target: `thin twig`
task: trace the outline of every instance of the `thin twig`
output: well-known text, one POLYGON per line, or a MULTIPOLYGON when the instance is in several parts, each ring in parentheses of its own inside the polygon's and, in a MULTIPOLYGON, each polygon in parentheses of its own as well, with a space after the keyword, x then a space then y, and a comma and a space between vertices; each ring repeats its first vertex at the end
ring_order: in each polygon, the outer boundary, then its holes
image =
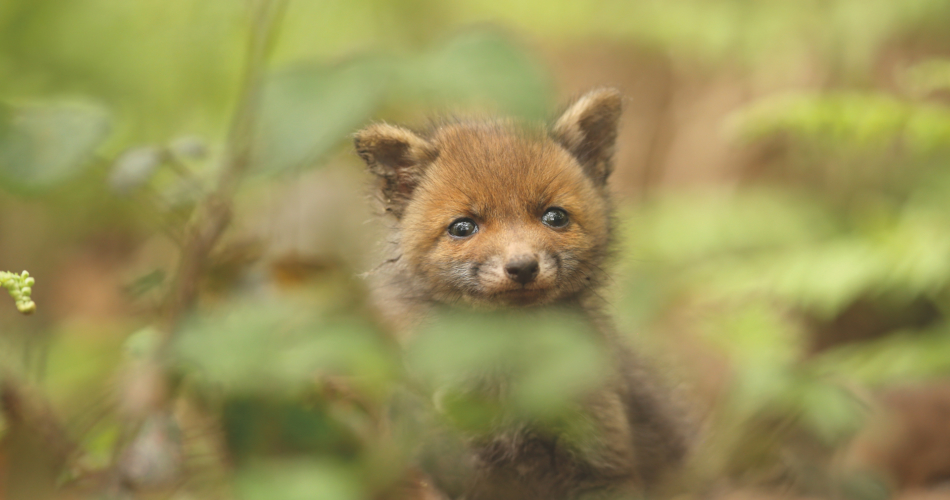
MULTIPOLYGON (((163 335, 157 355, 162 356, 168 351, 184 317, 193 309, 197 299, 200 280, 206 269, 210 254, 231 222, 233 199, 241 180, 252 162, 254 137, 268 55, 272 46, 278 26, 286 9, 287 0, 252 0, 251 27, 244 70, 236 108, 230 126, 225 147, 223 165, 213 190, 200 201, 184 233, 178 267, 171 282, 159 328, 163 335)), ((121 480, 118 460, 145 416, 138 415, 135 422, 127 422, 123 439, 118 440, 114 449, 114 461, 111 474, 115 481, 121 480)), ((165 393, 164 387, 152 387, 155 394, 165 393)), ((160 378, 152 383, 159 385, 168 381, 160 378)))
POLYGON ((242 178, 248 169, 253 157, 253 140, 268 56, 280 22, 286 9, 287 0, 259 0, 254 3, 252 25, 238 105, 232 120, 225 149, 225 160, 215 190, 206 196, 199 206, 186 232, 179 265, 170 291, 162 330, 166 333, 166 343, 173 337, 183 317, 191 310, 197 298, 198 284, 206 266, 209 255, 231 221, 233 198, 242 178))

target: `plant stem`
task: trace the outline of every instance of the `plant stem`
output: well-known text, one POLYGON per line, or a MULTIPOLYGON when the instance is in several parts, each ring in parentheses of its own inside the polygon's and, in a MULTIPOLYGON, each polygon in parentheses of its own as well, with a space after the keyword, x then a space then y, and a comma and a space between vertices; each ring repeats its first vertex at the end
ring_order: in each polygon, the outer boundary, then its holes
POLYGON ((258 0, 252 3, 252 23, 238 103, 229 131, 225 151, 225 160, 215 190, 207 195, 200 204, 185 234, 179 265, 170 291, 162 329, 168 343, 174 335, 182 319, 192 308, 197 298, 199 280, 204 271, 210 253, 231 221, 233 197, 253 158, 254 136, 268 57, 287 4, 287 0, 258 0))

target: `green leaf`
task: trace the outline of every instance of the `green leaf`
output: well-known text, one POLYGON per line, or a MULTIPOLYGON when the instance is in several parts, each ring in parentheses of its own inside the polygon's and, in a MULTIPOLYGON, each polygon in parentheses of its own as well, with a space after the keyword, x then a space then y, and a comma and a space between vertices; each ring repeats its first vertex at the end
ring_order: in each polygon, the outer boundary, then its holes
POLYGON ((769 97, 749 105, 731 118, 730 125, 734 134, 742 139, 753 140, 778 134, 786 134, 809 145, 845 151, 850 150, 887 151, 896 146, 912 155, 927 155, 937 152, 946 152, 950 143, 950 111, 941 106, 932 104, 907 102, 883 93, 840 92, 828 94, 814 94, 800 93, 769 97))
POLYGON ((907 209, 897 220, 875 230, 847 234, 815 244, 797 246, 749 255, 736 255, 708 260, 693 271, 690 281, 709 291, 727 296, 768 295, 826 318, 831 318, 849 304, 861 297, 887 293, 911 297, 939 293, 950 281, 950 265, 945 257, 950 251, 950 238, 943 229, 947 223, 944 218, 922 210, 907 209))
POLYGON ((312 167, 334 147, 338 145, 352 132, 371 117, 381 103, 391 67, 382 60, 366 58, 331 67, 313 64, 287 69, 273 74, 265 84, 253 163, 258 171, 276 173, 303 167, 312 167))
POLYGON ((179 364, 201 376, 201 380, 216 384, 232 394, 293 394, 312 383, 315 377, 322 375, 352 376, 358 378, 354 382, 367 391, 377 391, 393 377, 393 362, 370 323, 348 316, 326 316, 309 308, 297 307, 281 302, 266 302, 242 303, 238 301, 229 307, 197 318, 184 328, 176 343, 174 354, 179 364))
POLYGON ((89 162, 93 152, 107 136, 110 128, 108 115, 103 109, 87 104, 71 104, 37 105, 15 107, 0 103, 0 185, 23 190, 39 190, 57 185, 78 175, 89 162))
POLYGON ((236 491, 238 498, 250 500, 266 499, 271 500, 309 500, 314 499, 337 500, 357 500, 365 497, 361 483, 351 469, 337 464, 299 460, 277 460, 255 464, 238 470, 236 481, 236 491))
POLYGON ((535 417, 550 417, 563 414, 576 397, 603 381, 609 356, 582 317, 567 311, 492 311, 467 312, 456 310, 436 311, 427 325, 407 347, 406 365, 410 372, 439 395, 462 395, 471 400, 484 396, 506 409, 535 417), (506 381, 505 394, 486 394, 482 385, 486 377, 503 376, 506 381))
POLYGON ((842 346, 820 354, 812 363, 817 372, 833 377, 851 380, 870 385, 879 385, 920 380, 950 375, 950 328, 944 323, 926 331, 904 331, 876 340, 842 346))
POLYGON ((765 98, 745 108, 732 118, 734 129, 741 137, 753 139, 781 132, 790 133, 800 137, 831 144, 844 143, 865 146, 882 146, 881 141, 890 141, 896 138, 906 123, 910 114, 908 105, 888 95, 867 93, 843 93, 822 95, 802 93, 797 93, 765 98))
POLYGON ((472 105, 531 118, 543 117, 549 108, 553 92, 548 73, 524 50, 506 38, 490 32, 472 32, 448 41, 445 45, 417 56, 395 57, 362 57, 334 66, 307 64, 279 71, 267 79, 263 94, 253 162, 257 171, 277 173, 296 168, 313 166, 351 133, 369 120, 385 101, 404 103, 422 102, 425 108, 472 105))
POLYGON ((444 45, 410 60, 400 66, 397 94, 419 99, 433 105, 455 109, 462 106, 486 108, 534 119, 546 117, 554 94, 549 72, 528 52, 508 38, 492 31, 472 31, 453 38, 444 45))
POLYGON ((710 340, 728 354, 736 367, 741 370, 774 369, 785 369, 794 363, 802 349, 801 340, 798 333, 782 315, 782 311, 766 301, 748 300, 732 308, 724 308, 719 315, 710 318, 706 328, 710 340))
POLYGON ((800 405, 805 423, 825 442, 829 444, 835 444, 852 435, 860 426, 867 413, 865 406, 851 393, 841 388, 826 382, 818 380, 803 383, 800 405))
POLYGON ((332 401, 324 401, 310 397, 302 398, 275 398, 273 393, 261 396, 231 396, 222 404, 221 423, 230 456, 239 463, 256 456, 276 456, 324 454, 334 454, 341 458, 351 458, 360 447, 358 435, 354 431, 360 418, 366 418, 365 414, 340 412, 340 406, 332 401))
POLYGON ((812 197, 796 195, 775 190, 749 189, 737 193, 725 190, 708 189, 688 191, 659 197, 645 206, 642 210, 629 216, 633 221, 625 235, 633 249, 630 258, 656 260, 675 264, 681 264, 715 255, 754 251, 812 242, 833 233, 835 227, 827 211, 812 197))
POLYGON ((706 282, 713 284, 728 294, 750 294, 763 293, 771 295, 825 317, 831 317, 875 284, 886 271, 887 263, 862 240, 844 240, 753 258, 736 257, 731 266, 706 266, 706 282), (730 277, 729 270, 735 271, 730 277))

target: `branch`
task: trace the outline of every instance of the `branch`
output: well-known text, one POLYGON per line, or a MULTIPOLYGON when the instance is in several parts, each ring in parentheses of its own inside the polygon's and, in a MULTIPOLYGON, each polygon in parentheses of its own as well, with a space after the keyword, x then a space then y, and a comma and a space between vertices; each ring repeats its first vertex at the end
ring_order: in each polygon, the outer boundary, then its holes
POLYGON ((173 337, 182 319, 193 307, 197 297, 199 279, 204 273, 209 255, 231 222, 233 197, 252 160, 255 128, 268 55, 272 47, 276 32, 286 8, 287 0, 259 0, 253 4, 253 21, 237 109, 233 117, 225 150, 225 161, 215 190, 206 197, 199 206, 185 234, 181 257, 169 295, 163 327, 167 342, 173 337))
MULTIPOLYGON (((252 161, 254 138, 267 60, 277 28, 286 8, 287 0, 252 0, 252 22, 244 70, 236 109, 231 122, 225 147, 223 164, 213 191, 207 194, 198 205, 183 235, 180 258, 167 296, 163 313, 159 321, 160 343, 148 356, 162 356, 170 348, 183 319, 193 308, 197 299, 200 280, 205 272, 210 255, 231 222, 233 199, 237 189, 252 161)), ((122 467, 123 456, 130 452, 132 444, 121 439, 116 442, 114 455, 118 460, 113 466, 112 475, 133 486, 149 482, 148 471, 134 471, 122 467)), ((155 377, 149 380, 149 390, 154 394, 165 394, 169 377, 155 377)), ((137 408, 127 415, 131 420, 144 421, 148 414, 161 411, 153 407, 137 408)), ((136 426, 130 423, 125 428, 130 434, 136 426)), ((157 405, 167 405, 164 400, 157 405)))

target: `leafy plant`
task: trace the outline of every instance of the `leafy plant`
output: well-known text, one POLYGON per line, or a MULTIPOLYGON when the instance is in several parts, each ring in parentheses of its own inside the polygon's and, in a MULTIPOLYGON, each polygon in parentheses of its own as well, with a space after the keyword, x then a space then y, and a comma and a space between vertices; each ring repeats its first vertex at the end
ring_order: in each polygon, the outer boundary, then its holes
MULTIPOLYGON (((749 144, 768 144, 782 152, 762 177, 738 190, 709 189, 660 195, 631 213, 627 235, 637 261, 628 263, 635 278, 664 284, 666 307, 696 311, 700 318, 690 323, 700 341, 726 356, 731 373, 714 417, 716 429, 706 451, 722 460, 717 464, 705 463, 707 478, 724 474, 750 482, 768 483, 778 476, 790 477, 805 491, 827 492, 831 469, 815 474, 814 462, 829 463, 835 449, 847 443, 867 417, 866 394, 881 386, 950 376, 950 344, 947 340, 950 287, 950 177, 944 167, 950 159, 950 108, 917 92, 909 97, 882 92, 829 91, 772 96, 746 106, 733 115, 725 126, 735 140, 749 144), (848 313, 862 305, 871 308, 881 328, 847 324, 848 313), (921 302, 929 312, 922 316, 914 312, 921 302)), ((917 82, 915 89, 936 89, 942 84, 944 61, 915 66, 901 81, 917 82)), ((636 284, 626 300, 637 298, 644 285, 636 284)), ((691 314, 666 311, 656 315, 691 314)))

